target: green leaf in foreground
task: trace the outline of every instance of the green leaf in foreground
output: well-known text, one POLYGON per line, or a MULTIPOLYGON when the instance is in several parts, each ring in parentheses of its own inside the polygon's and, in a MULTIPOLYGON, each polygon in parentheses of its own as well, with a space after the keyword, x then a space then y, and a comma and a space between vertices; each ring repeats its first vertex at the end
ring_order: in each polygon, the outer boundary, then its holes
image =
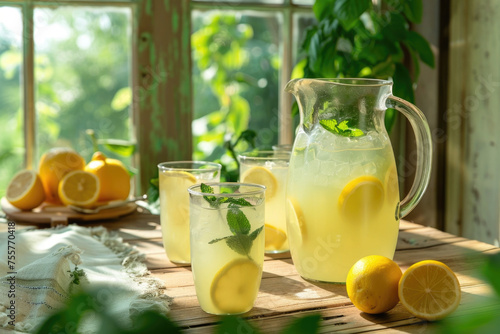
POLYGON ((282 331, 282 334, 299 334, 304 333, 313 334, 319 332, 320 322, 322 319, 320 314, 314 314, 295 319, 282 331))
POLYGON ((340 124, 334 119, 319 120, 320 125, 326 130, 334 134, 340 135, 346 137, 359 137, 364 135, 364 132, 360 129, 349 127, 347 120, 342 121, 340 124))

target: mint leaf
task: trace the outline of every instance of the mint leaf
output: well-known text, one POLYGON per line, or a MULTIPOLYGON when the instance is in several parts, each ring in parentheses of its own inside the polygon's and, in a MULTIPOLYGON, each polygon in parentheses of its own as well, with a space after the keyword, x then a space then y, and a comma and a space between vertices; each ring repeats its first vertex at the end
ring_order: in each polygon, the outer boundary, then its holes
POLYGON ((350 121, 344 120, 339 125, 336 119, 332 119, 319 120, 320 125, 326 130, 334 134, 337 134, 346 137, 359 137, 364 135, 363 131, 359 129, 349 127, 348 122, 350 121))
POLYGON ((252 204, 245 199, 243 198, 237 198, 239 199, 231 198, 227 198, 227 202, 231 204, 236 205, 241 207, 242 206, 252 206, 252 204))
POLYGON ((226 216, 229 227, 232 233, 236 235, 241 234, 247 235, 249 233, 251 226, 247 218, 243 212, 238 208, 232 208, 229 209, 226 216))
POLYGON ((203 193, 207 193, 214 194, 214 191, 212 187, 206 184, 202 183, 201 182, 200 188, 203 193))
POLYGON ((255 230, 250 234, 250 238, 252 241, 255 240, 262 230, 263 230, 264 226, 261 226, 261 227, 255 230))
POLYGON ((237 235, 229 236, 226 240, 226 244, 233 250, 239 254, 244 255, 248 255, 250 251, 252 246, 253 240, 251 240, 250 236, 245 234, 235 234, 237 235))
POLYGON ((338 133, 337 122, 335 119, 327 119, 323 120, 320 120, 320 124, 328 131, 332 133, 338 133))
POLYGON ((227 237, 218 238, 214 239, 209 242, 209 244, 213 244, 223 240, 225 240, 231 237, 232 236, 225 236, 227 237))
MULTIPOLYGON (((217 198, 214 196, 203 196, 204 199, 209 203, 211 207, 216 208, 220 207, 219 206, 219 204, 217 202, 217 198)), ((214 194, 214 192, 213 188, 203 183, 202 182, 200 186, 201 192, 206 193, 214 194)))

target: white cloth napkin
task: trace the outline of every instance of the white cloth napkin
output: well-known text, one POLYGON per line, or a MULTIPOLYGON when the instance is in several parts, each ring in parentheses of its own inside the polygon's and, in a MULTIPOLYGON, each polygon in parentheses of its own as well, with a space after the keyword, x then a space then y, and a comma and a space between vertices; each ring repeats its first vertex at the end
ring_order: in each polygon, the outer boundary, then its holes
MULTIPOLYGON (((7 262, 8 234, 0 232, 0 333, 3 329, 13 329, 23 332, 29 332, 35 329, 45 318, 65 304, 75 286, 70 275, 76 265, 85 272, 86 276, 76 288, 98 287, 109 300, 109 307, 105 310, 123 325, 130 325, 130 314, 152 308, 163 313, 168 312, 171 299, 163 293, 164 286, 161 280, 148 276, 149 272, 143 262, 145 256, 116 236, 110 235, 104 227, 89 228, 73 225, 62 228, 28 231, 17 231, 15 239, 15 274, 6 274, 12 271, 7 262), (13 299, 15 306, 15 327, 12 326, 11 307, 13 299), (12 288, 11 284, 15 284, 15 297, 12 297, 12 288), (112 294, 117 288, 121 290, 119 294, 112 294)), ((80 329, 81 333, 91 333, 96 330, 97 322, 89 318, 85 320, 80 329)))

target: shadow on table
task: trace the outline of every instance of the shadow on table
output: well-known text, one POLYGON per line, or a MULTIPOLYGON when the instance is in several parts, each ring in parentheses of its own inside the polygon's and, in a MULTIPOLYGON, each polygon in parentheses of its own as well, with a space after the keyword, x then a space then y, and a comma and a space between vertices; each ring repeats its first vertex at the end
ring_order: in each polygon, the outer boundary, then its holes
POLYGON ((341 284, 325 283, 309 281, 297 275, 292 277, 282 276, 267 272, 264 272, 262 282, 259 291, 289 299, 304 300, 322 300, 326 298, 331 298, 337 296, 347 297, 345 285, 341 284))

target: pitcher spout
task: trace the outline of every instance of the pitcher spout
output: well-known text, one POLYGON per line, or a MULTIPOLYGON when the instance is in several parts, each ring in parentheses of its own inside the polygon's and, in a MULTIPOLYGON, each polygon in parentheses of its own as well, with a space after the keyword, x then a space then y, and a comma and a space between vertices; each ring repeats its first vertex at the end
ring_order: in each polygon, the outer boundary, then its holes
POLYGON ((284 89, 285 91, 294 95, 295 97, 297 93, 297 83, 303 79, 297 78, 295 79, 293 79, 287 83, 284 89))

